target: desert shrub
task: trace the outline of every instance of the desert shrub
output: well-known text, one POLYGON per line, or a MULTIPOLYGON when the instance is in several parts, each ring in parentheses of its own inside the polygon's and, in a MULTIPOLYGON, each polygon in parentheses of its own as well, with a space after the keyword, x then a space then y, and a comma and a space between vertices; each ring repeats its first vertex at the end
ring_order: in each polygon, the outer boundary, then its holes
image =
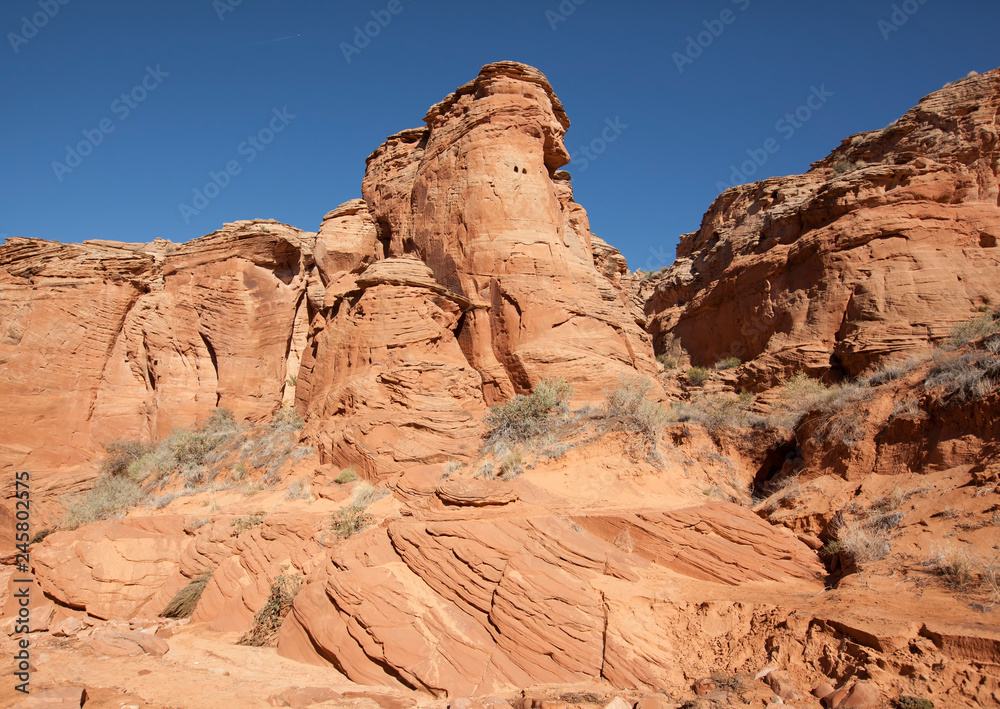
POLYGON ((800 373, 785 382, 779 390, 779 407, 785 410, 785 415, 778 417, 786 427, 795 427, 809 411, 819 411, 821 419, 816 435, 827 440, 838 440, 849 447, 864 436, 863 419, 859 416, 858 405, 873 398, 875 389, 864 383, 851 383, 829 387, 800 373))
POLYGON ((301 480, 297 480, 291 483, 286 491, 285 498, 286 500, 307 499, 309 498, 309 490, 307 485, 301 480))
POLYGON ((854 163, 848 159, 840 159, 834 163, 833 170, 835 174, 842 175, 855 169, 854 163))
POLYGON ((737 357, 727 357, 715 363, 714 368, 716 370, 723 370, 732 369, 738 367, 743 363, 741 359, 737 357))
POLYGON ((924 383, 926 389, 943 388, 947 396, 956 404, 985 397, 995 390, 1000 379, 1000 357, 983 351, 971 351, 962 353, 950 352, 936 353, 934 359, 935 363, 924 383))
POLYGON ((281 432, 298 431, 304 427, 304 420, 297 410, 291 407, 282 407, 275 415, 272 420, 271 427, 281 432))
POLYGON ((338 537, 342 539, 346 539, 368 527, 373 521, 372 516, 366 513, 364 507, 353 505, 349 505, 333 513, 332 522, 333 530, 338 537))
POLYGON ((215 408, 202 428, 209 433, 230 433, 236 431, 238 426, 233 413, 229 408, 215 408))
POLYGON ((673 402, 671 406, 671 417, 677 421, 699 423, 711 430, 726 428, 758 427, 767 425, 767 418, 749 411, 754 397, 736 397, 718 394, 700 397, 688 402, 673 402))
POLYGON ((517 477, 524 472, 523 465, 524 457, 521 451, 515 449, 502 458, 499 468, 500 476, 506 479, 517 477))
POLYGON ((491 407, 486 419, 486 445, 494 451, 530 441, 544 433, 546 421, 557 409, 564 409, 573 391, 572 387, 564 379, 547 379, 540 382, 530 395, 517 395, 508 402, 491 407))
POLYGON ((912 397, 908 397, 904 399, 895 401, 889 418, 894 418, 900 416, 916 417, 921 415, 922 411, 916 398, 912 397))
POLYGON ((235 537, 247 530, 255 526, 263 524, 265 512, 261 510, 246 515, 235 518, 231 521, 231 536, 235 537))
POLYGON ((56 530, 49 528, 45 528, 35 533, 30 540, 29 544, 34 545, 39 543, 43 541, 48 536, 56 530))
POLYGON ((356 471, 352 467, 348 467, 341 471, 341 473, 334 479, 334 483, 342 485, 347 483, 356 481, 358 478, 356 471))
POLYGON ((934 705, 932 701, 924 698, 920 698, 906 695, 901 695, 899 698, 892 700, 891 705, 892 709, 934 709, 934 705))
POLYGON ((371 504, 385 495, 389 491, 383 488, 378 488, 367 482, 362 481, 357 483, 352 490, 351 501, 351 505, 365 509, 371 504))
POLYGON ((277 577, 271 585, 268 599, 255 616, 253 626, 237 641, 238 645, 257 647, 273 646, 276 642, 278 632, 285 618, 290 611, 302 584, 302 577, 296 574, 286 576, 282 574, 277 577))
POLYGON ((489 480, 495 479, 495 465, 493 461, 485 461, 480 469, 474 477, 489 480))
POLYGON ((659 363, 663 365, 665 369, 673 369, 677 367, 677 361, 672 357, 666 354, 661 354, 656 357, 656 359, 659 363))
POLYGON ((162 509, 179 497, 183 496, 181 492, 173 491, 157 495, 153 495, 146 498, 143 503, 144 505, 152 507, 155 509, 162 509))
POLYGON ((894 486, 887 494, 881 497, 874 502, 871 507, 873 511, 881 513, 894 511, 907 501, 912 497, 918 494, 918 489, 905 490, 898 486, 894 486))
POLYGON ((968 587, 976 576, 977 559, 967 550, 951 546, 939 549, 932 548, 931 553, 925 564, 935 573, 941 576, 951 585, 957 587, 968 587))
POLYGON ((102 465, 101 472, 107 475, 116 476, 124 476, 129 475, 132 466, 151 451, 151 446, 146 443, 134 440, 119 439, 103 445, 106 455, 102 465))
POLYGON ((860 377, 856 383, 860 386, 864 387, 868 386, 873 387, 877 387, 902 377, 907 372, 907 365, 897 362, 883 364, 879 366, 870 374, 860 377))
POLYGON ((894 503, 890 500, 888 503, 878 504, 866 510, 861 508, 857 518, 841 523, 836 531, 836 540, 827 546, 827 551, 831 553, 842 551, 859 564, 865 564, 885 558, 890 553, 892 546, 891 538, 904 517, 900 512, 885 511, 894 503))
POLYGON ((836 543, 828 546, 828 551, 843 551, 856 562, 860 564, 867 563, 885 558, 891 550, 891 540, 887 530, 876 528, 870 528, 859 520, 851 520, 843 525, 837 532, 836 543))
POLYGON ((209 432, 196 430, 182 432, 177 435, 173 442, 174 454, 179 464, 189 469, 205 465, 207 455, 219 442, 219 436, 209 432))
POLYGON ((102 475, 95 483, 91 491, 66 502, 66 517, 60 526, 70 529, 74 529, 84 524, 107 519, 122 517, 132 508, 141 503, 146 494, 138 484, 129 478, 115 475, 102 475))
POLYGON ((1000 333, 1000 312, 994 311, 980 314, 968 321, 959 323, 952 328, 950 335, 945 344, 946 349, 956 349, 972 341, 993 336, 1000 333))
POLYGON ((663 407, 647 398, 653 387, 652 383, 641 377, 625 377, 621 379, 619 388, 605 391, 604 412, 607 417, 612 420, 614 429, 642 435, 654 448, 660 433, 669 418, 663 407))
POLYGON ((696 366, 688 369, 685 375, 688 381, 692 384, 697 385, 701 385, 711 377, 711 374, 709 370, 703 367, 696 366))
POLYGON ((159 615, 166 618, 187 618, 192 615, 212 575, 211 573, 205 573, 195 578, 176 594, 159 615))
POLYGON ((828 394, 828 389, 823 383, 816 379, 810 378, 806 374, 799 372, 783 382, 780 388, 779 396, 785 403, 795 403, 798 407, 807 409, 816 407, 828 394))

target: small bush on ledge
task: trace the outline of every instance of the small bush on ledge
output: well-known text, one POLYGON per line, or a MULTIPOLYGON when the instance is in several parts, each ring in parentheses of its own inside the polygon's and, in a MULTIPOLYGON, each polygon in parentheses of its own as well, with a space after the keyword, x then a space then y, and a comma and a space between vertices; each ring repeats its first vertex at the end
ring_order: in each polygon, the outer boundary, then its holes
POLYGON ((512 447, 538 437, 545 433, 547 419, 556 411, 565 409, 567 403, 573 392, 572 386, 563 379, 545 379, 540 382, 529 395, 518 394, 508 402, 491 407, 486 419, 486 446, 495 452, 512 447))

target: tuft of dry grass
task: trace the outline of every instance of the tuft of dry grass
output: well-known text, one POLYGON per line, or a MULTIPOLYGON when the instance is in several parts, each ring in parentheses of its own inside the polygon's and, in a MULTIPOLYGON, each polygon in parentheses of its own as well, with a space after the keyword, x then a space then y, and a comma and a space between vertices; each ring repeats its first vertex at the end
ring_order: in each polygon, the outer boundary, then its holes
POLYGON ((959 404, 985 397, 992 393, 1000 383, 1000 356, 979 350, 963 352, 940 351, 935 353, 933 367, 924 383, 927 390, 941 388, 952 403, 959 404))
POLYGON ((159 615, 166 618, 187 618, 192 615, 213 573, 205 573, 196 577, 175 595, 159 615))
POLYGON ((949 585, 958 588, 968 588, 976 576, 977 559, 970 551, 950 545, 938 548, 932 545, 931 552, 924 564, 928 568, 945 579, 949 585))

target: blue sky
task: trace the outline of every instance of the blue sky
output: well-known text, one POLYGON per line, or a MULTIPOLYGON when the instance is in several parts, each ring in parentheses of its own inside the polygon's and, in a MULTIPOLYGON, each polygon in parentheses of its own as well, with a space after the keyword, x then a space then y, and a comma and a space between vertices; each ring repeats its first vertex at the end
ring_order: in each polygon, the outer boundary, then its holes
POLYGON ((392 0, 325 2, 314 0, 5 0, 0 11, 0 84, 5 106, 0 118, 0 233, 74 242, 90 239, 187 241, 237 219, 272 218, 314 231, 326 211, 359 194, 365 158, 388 134, 419 125, 426 109, 491 62, 508 59, 530 63, 547 74, 573 122, 566 139, 577 200, 587 208, 594 232, 621 249, 633 268, 658 268, 672 262, 678 235, 694 230, 722 184, 770 138, 780 146, 747 180, 802 172, 854 132, 881 128, 947 81, 1000 66, 1000 4, 992 0, 841 0, 715 0, 708 2, 569 0, 448 1, 392 0), (812 98, 807 120, 778 123, 812 98), (355 29, 382 18, 376 35, 358 40, 355 29), (618 126, 611 143, 600 137, 609 120, 618 126))

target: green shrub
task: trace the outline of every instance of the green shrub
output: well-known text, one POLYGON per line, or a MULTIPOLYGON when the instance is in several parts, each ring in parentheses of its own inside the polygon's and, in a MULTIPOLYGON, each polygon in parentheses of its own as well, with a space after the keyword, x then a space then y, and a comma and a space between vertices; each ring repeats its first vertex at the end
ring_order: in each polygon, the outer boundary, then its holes
POLYGON ((709 370, 703 367, 696 366, 687 370, 686 375, 687 380, 692 384, 696 385, 700 385, 710 378, 711 374, 709 370))
POLYGON ((149 444, 134 440, 119 439, 102 445, 107 453, 100 472, 107 475, 118 476, 124 476, 129 475, 131 466, 150 452, 152 448, 149 444))
POLYGON ((547 379, 541 381, 530 395, 517 395, 508 402, 491 407, 486 419, 486 445, 496 450, 502 447, 508 448, 516 444, 526 442, 541 435, 544 431, 546 421, 556 409, 564 409, 574 389, 564 379, 547 379))
POLYGON ((271 585, 268 599, 255 616, 253 627, 237 641, 238 645, 257 647, 273 646, 276 642, 278 633, 285 618, 290 611, 302 584, 302 577, 296 574, 287 576, 283 574, 278 576, 271 585))
POLYGON ((972 341, 1000 334, 1000 312, 988 312, 979 315, 968 321, 957 324, 952 329, 949 337, 945 343, 946 349, 956 349, 972 341))
POLYGON ((647 398, 653 388, 652 383, 641 377, 626 377, 621 378, 619 388, 605 391, 604 409, 606 416, 614 421, 614 428, 642 435, 654 448, 660 433, 669 418, 663 407, 647 398))
POLYGON ((715 363, 714 368, 716 370, 723 370, 732 369, 738 367, 743 363, 741 359, 737 357, 727 357, 715 363))
POLYGON ((91 491, 66 503, 67 515, 61 526, 72 530, 84 524, 107 519, 122 517, 132 508, 141 503, 146 495, 139 485, 127 477, 112 475, 104 475, 97 480, 91 491))
POLYGON ((365 508, 353 505, 349 505, 333 513, 333 529, 337 536, 342 539, 347 539, 353 535, 362 531, 373 522, 373 517, 365 512, 365 508))
POLYGON ((351 466, 343 470, 334 480, 335 483, 342 485, 351 482, 356 481, 358 478, 356 471, 351 466))
POLYGON ((894 699, 891 703, 892 709, 934 709, 934 705, 932 701, 927 699, 904 695, 901 695, 898 699, 894 699))
POLYGON ((231 525, 231 536, 235 537, 247 530, 255 526, 263 524, 265 512, 261 510, 250 513, 250 514, 238 517, 232 520, 231 525))
POLYGON ((657 361, 663 365, 665 369, 673 369, 677 367, 677 361, 672 357, 666 354, 661 354, 656 357, 657 361))
POLYGON ((176 594, 159 615, 166 618, 187 618, 192 615, 212 575, 211 573, 205 573, 195 578, 176 594))

